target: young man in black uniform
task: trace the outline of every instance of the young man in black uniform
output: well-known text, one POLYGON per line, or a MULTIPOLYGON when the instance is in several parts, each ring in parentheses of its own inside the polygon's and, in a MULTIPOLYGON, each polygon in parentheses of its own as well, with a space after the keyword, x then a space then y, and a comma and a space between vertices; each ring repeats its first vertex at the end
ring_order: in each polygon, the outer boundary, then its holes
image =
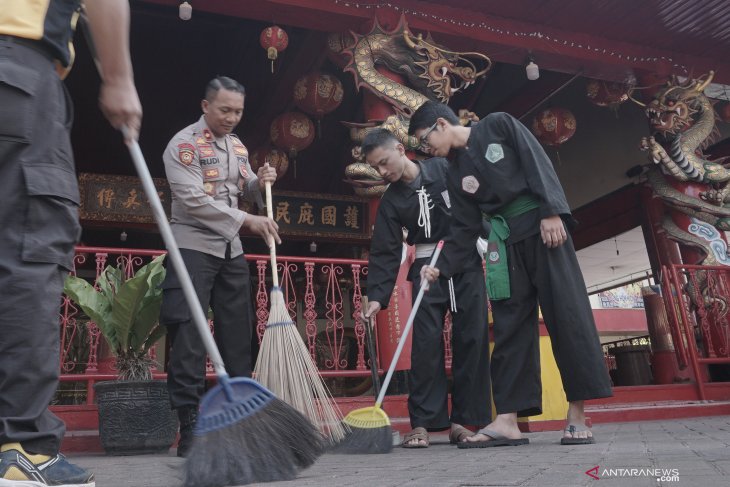
MULTIPOLYGON (((0 486, 57 486, 94 487, 94 475, 69 462, 58 452, 66 427, 48 408, 58 386, 60 367, 59 309, 64 279, 73 266, 74 251, 80 232, 78 217, 79 194, 70 138, 72 107, 57 66, 67 72, 74 59, 70 47, 80 10, 80 0, 0 1, 0 193, 3 199, 0 209, 0 288, 3 294, 0 304, 0 486)), ((137 139, 143 111, 135 88, 129 50, 129 5, 127 0, 85 1, 87 14, 101 68, 100 108, 113 127, 127 126, 129 138, 137 139)))
POLYGON ((451 195, 453 222, 437 267, 423 267, 422 277, 431 280, 450 276, 462 269, 466 257, 473 250, 468 243, 482 229, 482 220, 487 217, 491 226, 487 256, 487 289, 495 322, 494 331, 495 346, 492 354, 493 396, 498 415, 495 421, 459 446, 480 447, 524 443, 517 425, 517 417, 541 414, 541 387, 539 362, 538 301, 552 342, 552 347, 569 403, 567 422, 561 444, 579 444, 595 442, 585 425, 584 400, 611 396, 612 392, 585 286, 572 243, 565 226, 573 223, 569 207, 551 162, 540 145, 525 126, 507 113, 494 113, 470 127, 461 127, 449 106, 428 101, 412 116, 409 132, 418 136, 429 155, 450 158, 447 186, 451 195))
MULTIPOLYGON (((403 447, 422 448, 429 446, 428 431, 450 430, 450 439, 456 444, 472 434, 461 425, 484 425, 491 421, 487 306, 481 259, 475 249, 476 235, 470 241, 471 252, 463 254, 465 269, 451 278, 436 280, 425 295, 414 321, 412 342, 408 405, 412 431, 404 437, 403 447), (452 312, 453 380, 451 418, 448 413, 448 388, 444 362, 443 325, 447 308, 452 312)), ((388 306, 401 261, 403 236, 402 229, 407 229, 407 243, 416 246, 416 258, 408 275, 416 291, 420 286, 419 268, 429 261, 437 242, 448 234, 451 217, 449 194, 446 190, 445 179, 448 161, 440 157, 418 162, 411 161, 406 155, 404 146, 386 129, 378 129, 367 135, 362 146, 367 162, 390 184, 380 202, 370 251, 368 278, 368 308, 363 312, 366 319, 388 306)))

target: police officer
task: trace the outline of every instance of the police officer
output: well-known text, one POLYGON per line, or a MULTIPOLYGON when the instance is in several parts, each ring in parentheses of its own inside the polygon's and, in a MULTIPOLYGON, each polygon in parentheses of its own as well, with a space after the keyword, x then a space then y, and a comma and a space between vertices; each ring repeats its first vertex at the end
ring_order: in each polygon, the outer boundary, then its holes
MULTIPOLYGON (((241 119, 244 107, 245 91, 241 84, 229 77, 217 77, 208 83, 201 106, 203 114, 199 120, 176 134, 169 143, 163 156, 166 173, 172 194, 171 226, 203 309, 213 308, 215 337, 227 370, 231 376, 251 376, 251 344, 253 316, 250 300, 250 278, 239 235, 241 227, 260 236, 268 243, 280 243, 277 224, 272 219, 238 210, 239 197, 262 204, 261 193, 266 181, 275 182, 276 170, 266 164, 254 175, 248 160, 248 150, 232 132, 241 119)), ((178 277, 172 267, 168 268, 163 286, 163 299, 160 322, 167 326, 171 347, 168 370, 168 383, 171 405, 177 412, 180 423, 180 437, 177 456, 186 456, 191 445, 193 427, 197 418, 198 404, 205 387, 205 350, 191 318, 178 277)))
MULTIPOLYGON (((74 250, 80 231, 77 211, 79 196, 70 138, 72 119, 69 97, 57 70, 67 72, 72 62, 72 51, 69 46, 80 10, 80 0, 40 0, 32 2, 2 2, 0 9, 0 186, 3 202, 0 206, 0 288, 4 292, 0 304, 0 485, 73 486, 93 487, 94 475, 67 461, 58 451, 65 429, 64 423, 47 409, 58 385, 60 347, 58 313, 64 278, 72 266, 74 250)), ((114 127, 128 126, 130 137, 136 138, 141 122, 142 111, 134 84, 128 46, 129 10, 128 0, 86 1, 88 19, 94 38, 102 74, 100 107, 114 127)))

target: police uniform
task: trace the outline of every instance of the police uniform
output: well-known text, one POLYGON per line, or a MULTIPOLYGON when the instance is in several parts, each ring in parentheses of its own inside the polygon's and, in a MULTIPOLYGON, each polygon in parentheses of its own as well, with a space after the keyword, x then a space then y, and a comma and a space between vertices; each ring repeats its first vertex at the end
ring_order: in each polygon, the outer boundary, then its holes
POLYGON ((34 2, 4 2, 0 15, 0 159, 0 193, 3 199, 0 209, 0 288, 3 294, 0 304, 0 444, 20 442, 27 451, 52 456, 57 453, 64 433, 64 423, 46 409, 57 390, 59 370, 59 307, 64 278, 73 265, 74 248, 80 235, 78 216, 79 194, 70 140, 71 114, 70 99, 56 71, 56 62, 67 67, 71 62, 70 42, 79 6, 78 0, 47 0, 34 2))
MULTIPOLYGON (((462 270, 465 257, 473 251, 470 242, 481 231, 483 216, 497 215, 516 200, 527 198, 535 201, 535 208, 507 219, 509 230, 506 245, 510 298, 499 300, 490 299, 495 325, 491 368, 494 400, 498 414, 516 412, 523 416, 540 414, 542 408, 539 357, 538 302, 547 328, 568 401, 585 400, 611 396, 612 392, 585 286, 570 235, 565 243, 555 248, 548 248, 541 240, 540 223, 543 218, 558 214, 571 227, 573 221, 564 193, 547 155, 526 127, 507 113, 494 113, 473 125, 465 148, 456 150, 449 170, 447 183, 451 197, 453 221, 438 268, 445 277, 462 270)), ((489 257, 497 260, 501 257, 495 254, 489 257)))
MULTIPOLYGON (((168 144, 163 156, 166 173, 172 194, 171 227, 204 311, 211 307, 214 315, 215 337, 228 373, 232 376, 251 376, 251 343, 253 318, 250 300, 250 276, 238 232, 248 214, 238 209, 239 197, 262 204, 258 180, 248 163, 248 150, 234 134, 216 138, 201 115, 200 120, 177 133, 168 144)), ((175 269, 168 265, 164 283, 160 322, 168 327, 171 349, 168 370, 168 384, 171 404, 174 409, 196 407, 204 389, 205 361, 206 353, 192 320, 175 269)))
MULTIPOLYGON (((487 324, 487 303, 482 271, 482 260, 474 250, 475 236, 471 240, 472 252, 465 256, 466 270, 454 275, 452 279, 440 279, 429 287, 414 319, 410 369, 408 406, 412 428, 423 427, 429 430, 449 429, 450 423, 474 425, 491 423, 489 367, 489 340, 487 324), (452 314, 453 381, 451 418, 448 412, 448 387, 444 361, 443 325, 445 313, 450 307, 452 314)), ((436 243, 448 235, 451 218, 450 199, 446 188, 447 160, 441 157, 415 163, 421 168, 416 180, 409 184, 400 180, 389 185, 379 205, 370 251, 367 285, 368 299, 379 302, 383 309, 387 308, 401 261, 403 226, 408 230, 407 243, 416 246, 416 259, 410 269, 408 279, 413 282, 414 289, 420 288, 420 268, 429 262, 436 243)))

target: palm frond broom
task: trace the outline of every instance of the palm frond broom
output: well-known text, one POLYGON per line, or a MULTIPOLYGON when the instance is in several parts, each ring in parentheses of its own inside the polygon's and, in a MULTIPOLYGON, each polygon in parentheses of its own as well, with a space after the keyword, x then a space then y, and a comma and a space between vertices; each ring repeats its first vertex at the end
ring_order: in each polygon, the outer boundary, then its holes
MULTIPOLYGON (((254 371, 256 379, 280 398, 295 408, 311 421, 329 441, 332 446, 342 440, 347 432, 347 426, 342 423, 342 415, 321 376, 296 326, 289 314, 282 291, 279 285, 275 243, 271 242, 270 251, 273 285, 270 295, 270 310, 254 371)), ((266 183, 266 204, 268 217, 273 219, 271 184, 266 183)))

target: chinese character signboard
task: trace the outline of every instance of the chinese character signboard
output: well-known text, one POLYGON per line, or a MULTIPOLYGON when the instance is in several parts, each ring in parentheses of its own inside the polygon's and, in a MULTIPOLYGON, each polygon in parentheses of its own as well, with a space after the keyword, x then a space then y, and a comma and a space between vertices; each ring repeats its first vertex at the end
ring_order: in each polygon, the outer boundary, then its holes
MULTIPOLYGON (((363 198, 342 195, 332 196, 318 194, 282 191, 273 191, 273 214, 282 235, 297 235, 317 237, 368 239, 370 235, 368 219, 368 201, 363 198)), ((82 221, 97 221, 113 223, 145 223, 154 224, 154 218, 140 181, 137 177, 83 173, 78 176, 81 198, 80 217, 82 221)), ((155 177, 154 182, 167 214, 170 214, 171 193, 166 179, 155 177)), ((252 207, 244 201, 240 208, 244 211, 252 211, 252 207)))
MULTIPOLYGON (((80 214, 80 220, 85 220, 113 222, 155 223, 152 211, 140 181, 137 177, 80 173, 79 178, 79 186, 81 199, 80 214)), ((166 212, 169 216, 171 197, 167 179, 155 178, 154 183, 166 212)))
POLYGON ((366 239, 370 237, 368 218, 368 203, 366 199, 341 195, 331 196, 318 194, 282 191, 274 191, 272 196, 273 202, 273 214, 282 234, 287 235, 301 235, 317 237, 356 238, 366 239))

